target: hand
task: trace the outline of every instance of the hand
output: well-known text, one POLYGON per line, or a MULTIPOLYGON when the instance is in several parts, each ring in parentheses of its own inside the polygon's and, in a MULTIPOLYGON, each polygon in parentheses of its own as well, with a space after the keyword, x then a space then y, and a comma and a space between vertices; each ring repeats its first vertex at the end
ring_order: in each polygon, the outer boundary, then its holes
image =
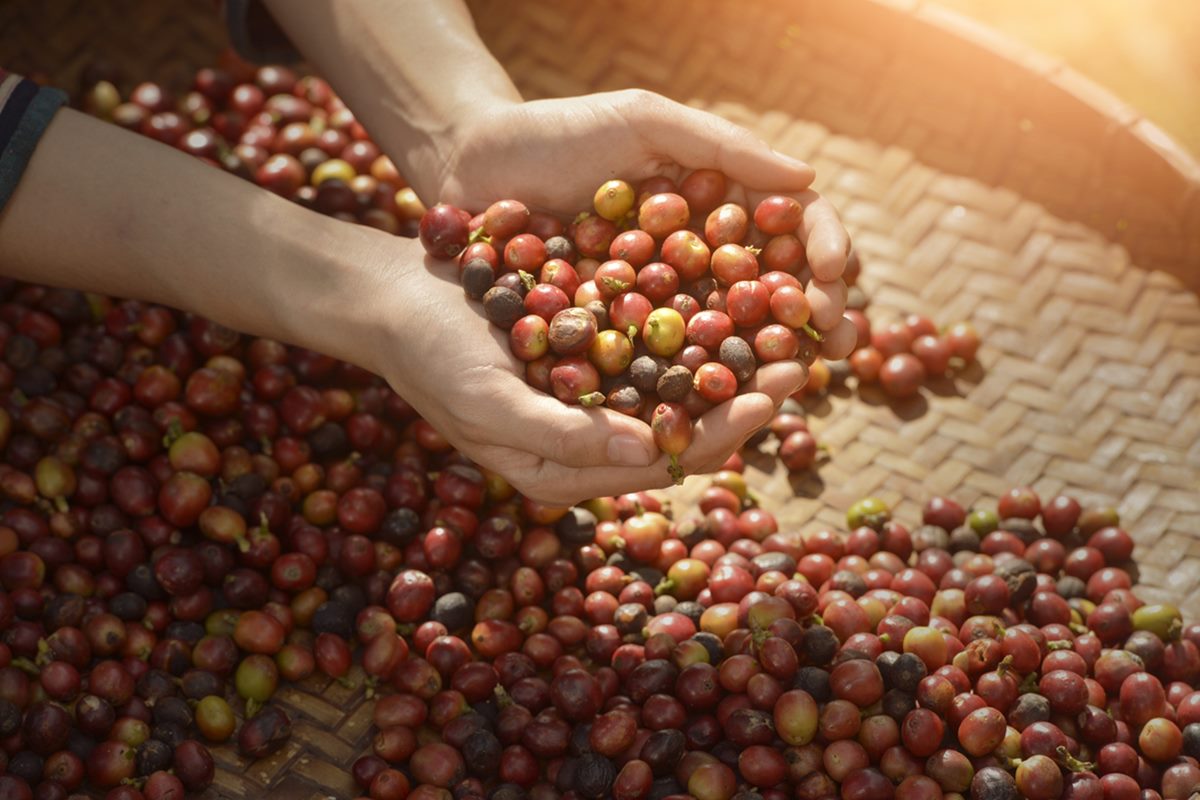
MULTIPOLYGON (((478 305, 468 301, 455 280, 454 263, 412 258, 378 272, 383 295, 371 304, 377 309, 396 309, 369 363, 459 450, 479 464, 499 473, 527 497, 550 505, 567 505, 584 499, 670 485, 668 459, 657 451, 649 426, 640 420, 606 409, 569 406, 530 387, 524 380, 524 365, 511 355, 506 333, 487 322, 478 305)), ((787 362, 762 367, 737 397, 707 412, 696 424, 693 444, 680 459, 686 474, 714 472, 751 434, 771 420, 776 406, 805 383, 808 371, 801 363, 787 362)))
POLYGON ((478 212, 495 200, 512 197, 538 209, 567 218, 591 207, 594 190, 607 179, 621 178, 634 183, 658 174, 678 181, 695 168, 719 169, 731 181, 727 199, 751 209, 769 194, 792 194, 805 207, 801 235, 814 276, 831 291, 809 291, 816 320, 827 320, 826 328, 832 328, 821 354, 834 360, 848 356, 856 340, 852 324, 842 318, 846 289, 840 282, 851 242, 832 205, 810 188, 815 172, 808 165, 774 151, 743 127, 643 90, 627 90, 571 98, 524 102, 496 102, 491 111, 458 127, 452 148, 436 174, 414 175, 414 186, 431 201, 443 201, 478 212))

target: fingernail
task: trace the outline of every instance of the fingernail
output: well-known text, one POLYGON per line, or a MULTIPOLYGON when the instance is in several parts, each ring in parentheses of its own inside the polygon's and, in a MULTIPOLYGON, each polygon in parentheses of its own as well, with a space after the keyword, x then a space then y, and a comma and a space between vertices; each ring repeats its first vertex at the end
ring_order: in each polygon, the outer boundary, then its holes
POLYGON ((653 463, 657 454, 648 450, 645 444, 638 438, 628 435, 618 435, 609 439, 607 447, 608 458, 614 464, 626 466, 647 466, 653 463))

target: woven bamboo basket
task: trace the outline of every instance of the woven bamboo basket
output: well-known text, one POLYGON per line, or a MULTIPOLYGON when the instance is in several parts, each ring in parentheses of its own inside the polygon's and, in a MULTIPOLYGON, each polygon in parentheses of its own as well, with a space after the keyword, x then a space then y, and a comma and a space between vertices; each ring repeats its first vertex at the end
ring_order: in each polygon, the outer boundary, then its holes
MULTIPOLYGON (((782 151, 807 159, 818 169, 817 188, 838 205, 865 264, 862 280, 877 319, 921 310, 943 323, 969 318, 985 337, 979 367, 903 403, 835 391, 811 409, 814 429, 832 455, 816 474, 792 478, 768 456, 750 457, 753 484, 784 526, 803 528, 841 524, 846 506, 868 493, 886 500, 900 519, 916 520, 922 501, 934 493, 986 504, 1011 485, 1031 485, 1045 497, 1067 490, 1086 502, 1115 504, 1135 539, 1144 597, 1177 602, 1190 618, 1200 615, 1200 373, 1200 302, 1192 291, 1200 287, 1200 168, 1147 120, 1060 64, 920 0, 812 0, 612 2, 475 0, 472 5, 479 31, 530 99, 640 86, 743 123, 782 151)), ((0 5, 0 63, 74 89, 84 66, 101 57, 130 80, 154 79, 180 89, 226 45, 211 4, 121 0, 11 0, 0 5)), ((371 704, 360 689, 316 679, 281 690, 280 701, 298 723, 285 749, 254 764, 218 747, 218 781, 205 797, 299 799, 354 796, 348 768, 371 744, 371 704)), ((698 478, 678 492, 679 501, 694 499, 703 486, 698 478)))

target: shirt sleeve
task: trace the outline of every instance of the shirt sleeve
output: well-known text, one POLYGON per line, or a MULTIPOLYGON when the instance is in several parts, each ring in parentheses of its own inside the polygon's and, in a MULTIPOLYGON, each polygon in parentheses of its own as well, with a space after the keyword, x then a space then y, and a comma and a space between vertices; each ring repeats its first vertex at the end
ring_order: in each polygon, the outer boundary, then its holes
POLYGON ((64 92, 48 87, 40 87, 29 80, 0 69, 0 210, 1 212, 14 192, 40 139, 57 110, 68 101, 64 92))
POLYGON ((299 60, 299 55, 282 30, 273 19, 261 0, 224 0, 224 13, 232 45, 237 53, 246 60, 259 63, 291 63, 299 60))

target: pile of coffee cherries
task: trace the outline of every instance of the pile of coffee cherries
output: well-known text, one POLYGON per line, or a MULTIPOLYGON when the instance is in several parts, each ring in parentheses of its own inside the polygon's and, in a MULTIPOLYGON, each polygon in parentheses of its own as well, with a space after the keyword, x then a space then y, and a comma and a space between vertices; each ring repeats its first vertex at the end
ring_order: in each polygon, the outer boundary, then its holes
POLYGON ((567 227, 554 217, 532 212, 518 200, 500 200, 476 216, 444 203, 429 209, 420 222, 420 238, 432 257, 457 260, 461 282, 468 298, 481 301, 489 321, 509 331, 512 354, 525 363, 527 382, 569 404, 602 405, 649 422, 659 448, 671 457, 671 476, 682 482, 678 458, 691 443, 693 421, 714 406, 733 398, 761 364, 797 358, 813 363, 826 336, 844 322, 846 335, 854 334, 841 314, 847 288, 839 275, 813 274, 806 264, 803 242, 796 236, 804 211, 798 200, 785 196, 766 197, 751 212, 736 203, 726 203, 726 177, 714 170, 696 170, 677 185, 666 177, 653 177, 636 188, 621 180, 608 180, 594 194, 594 213, 583 213, 567 227))
POLYGON ((856 348, 849 358, 850 371, 857 379, 859 387, 878 384, 889 397, 900 399, 915 396, 926 381, 945 377, 953 370, 960 370, 974 361, 981 342, 979 335, 969 322, 957 322, 941 332, 929 317, 918 314, 908 315, 901 321, 873 325, 861 311, 851 311, 846 314, 855 325, 858 337, 856 348))
MULTIPOLYGON (((457 793, 500 798, 619 798, 929 800, 957 798, 976 800, 1192 800, 1200 781, 1200 625, 1185 626, 1176 607, 1140 601, 1132 591, 1132 541, 1112 509, 1084 509, 1067 495, 1043 502, 1028 488, 1013 489, 993 509, 964 509, 948 497, 929 500, 918 526, 905 526, 877 499, 867 498, 850 507, 846 530, 780 531, 772 514, 754 506, 743 474, 725 470, 702 495, 697 514, 674 519, 654 497, 643 495, 593 500, 554 523, 558 542, 536 556, 522 543, 459 629, 442 618, 418 627, 400 690, 377 704, 375 752, 354 765, 362 786, 410 777, 457 793)), ((553 534, 538 533, 538 551, 553 534)))
POLYGON ((140 82, 123 95, 118 88, 119 78, 111 69, 96 64, 86 71, 79 104, 93 115, 176 148, 314 210, 344 220, 411 237, 425 209, 416 194, 322 78, 298 75, 286 66, 252 67, 230 56, 224 68, 199 69, 190 90, 178 96, 154 82, 140 82))
MULTIPOLYGON (((211 784, 216 764, 208 748, 234 745, 246 760, 268 755, 286 742, 294 722, 274 696, 282 682, 337 679, 375 696, 373 750, 353 763, 352 777, 368 800, 834 800, 1196 800, 1200 777, 1200 625, 1185 625, 1173 606, 1143 603, 1134 593, 1133 542, 1115 512, 1014 488, 992 510, 934 497, 911 528, 871 497, 850 508, 845 529, 780 530, 774 515, 755 505, 736 456, 704 492, 695 512, 677 514, 650 492, 596 499, 575 508, 548 508, 523 499, 500 477, 471 465, 378 378, 319 354, 237 334, 200 318, 151 305, 0 280, 0 799, 173 800, 211 784)), ((251 84, 276 108, 316 84, 275 67, 239 78, 201 72, 214 118, 251 84)), ((365 194, 344 218, 366 223, 365 194)), ((304 122, 318 128, 331 99, 304 122)))

